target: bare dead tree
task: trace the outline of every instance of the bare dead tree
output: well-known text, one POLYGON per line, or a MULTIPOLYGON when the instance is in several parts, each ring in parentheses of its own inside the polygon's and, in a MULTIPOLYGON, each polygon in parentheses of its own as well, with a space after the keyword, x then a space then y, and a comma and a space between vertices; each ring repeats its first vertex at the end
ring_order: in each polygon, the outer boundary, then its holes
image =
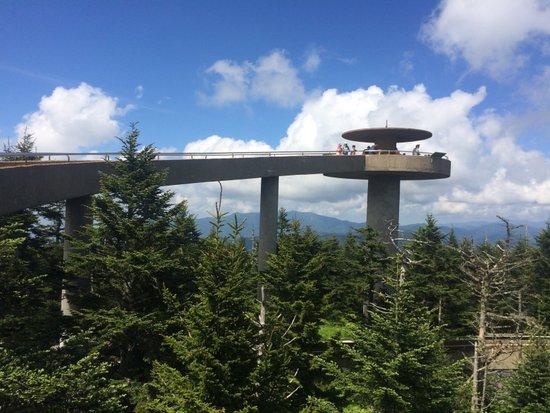
POLYGON ((490 364, 503 353, 503 348, 493 344, 491 348, 487 347, 487 337, 489 332, 495 332, 503 325, 519 321, 515 314, 504 314, 494 309, 495 304, 502 298, 512 293, 511 272, 515 270, 525 268, 528 263, 528 257, 513 255, 510 248, 512 227, 507 220, 503 220, 507 225, 507 239, 492 246, 487 243, 477 247, 473 245, 457 248, 461 258, 460 270, 466 284, 476 299, 477 305, 475 324, 477 332, 474 342, 474 352, 472 364, 472 391, 471 408, 472 412, 484 411, 486 407, 487 379, 490 364))
MULTIPOLYGON (((503 326, 522 323, 526 325, 533 324, 534 320, 530 320, 521 313, 512 308, 506 310, 504 314, 495 308, 496 304, 502 302, 502 298, 515 293, 511 277, 512 270, 521 270, 529 264, 529 257, 512 253, 511 246, 512 231, 519 227, 513 225, 506 219, 499 217, 506 225, 506 239, 491 246, 487 241, 480 246, 464 244, 458 247, 447 246, 460 256, 460 273, 463 281, 475 298, 477 307, 473 323, 477 332, 473 342, 474 354, 472 358, 472 365, 471 386, 472 390, 471 411, 477 412, 486 410, 487 385, 490 365, 497 359, 501 360, 509 355, 510 340, 491 340, 491 346, 487 345, 488 337, 495 337, 495 333, 503 326)), ((406 276, 406 270, 408 266, 422 264, 411 252, 410 246, 415 243, 425 243, 420 240, 392 237, 391 241, 393 248, 400 257, 398 272, 401 282, 406 276)), ((520 329, 516 328, 515 340, 519 341, 524 339, 523 334, 520 329)))

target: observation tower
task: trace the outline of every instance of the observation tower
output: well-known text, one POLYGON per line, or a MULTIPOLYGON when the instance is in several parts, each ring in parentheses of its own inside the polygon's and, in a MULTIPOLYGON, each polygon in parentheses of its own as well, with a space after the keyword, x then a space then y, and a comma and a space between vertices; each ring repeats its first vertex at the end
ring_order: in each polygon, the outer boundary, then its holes
POLYGON ((392 237, 396 236, 399 220, 400 184, 401 180, 424 180, 445 178, 450 177, 451 163, 442 152, 414 154, 410 151, 400 151, 397 147, 397 143, 426 140, 432 136, 431 132, 418 129, 385 127, 387 128, 370 128, 353 130, 343 133, 342 137, 347 140, 375 144, 374 148, 365 152, 364 170, 355 172, 325 173, 326 176, 349 179, 357 179, 368 180, 367 209, 366 224, 376 230, 383 242, 389 243, 392 237))

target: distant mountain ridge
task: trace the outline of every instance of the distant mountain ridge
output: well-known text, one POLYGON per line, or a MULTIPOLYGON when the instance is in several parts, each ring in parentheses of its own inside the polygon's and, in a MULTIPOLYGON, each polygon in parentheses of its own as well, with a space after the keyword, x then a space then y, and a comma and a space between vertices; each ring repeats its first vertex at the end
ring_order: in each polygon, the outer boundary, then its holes
MULTIPOLYGON (((287 211, 288 218, 300 221, 305 226, 309 226, 322 237, 335 236, 340 238, 348 234, 351 230, 362 227, 364 224, 321 215, 309 212, 287 211)), ((476 242, 481 242, 485 239, 493 242, 506 236, 504 225, 499 221, 489 222, 478 222, 450 223, 439 224, 443 233, 449 233, 453 228, 457 239, 471 238, 476 242)), ((230 231, 229 223, 233 222, 235 214, 238 221, 243 224, 242 236, 246 238, 258 237, 259 231, 259 212, 250 213, 236 213, 227 214, 222 232, 227 235, 230 231)), ((527 235, 530 241, 546 226, 545 222, 528 222, 527 227, 527 235)), ((202 235, 207 235, 210 231, 212 218, 197 218, 197 226, 202 235)), ((419 228, 423 223, 403 225, 399 228, 407 237, 419 228)), ((525 227, 515 229, 514 238, 519 239, 525 235, 525 227)))

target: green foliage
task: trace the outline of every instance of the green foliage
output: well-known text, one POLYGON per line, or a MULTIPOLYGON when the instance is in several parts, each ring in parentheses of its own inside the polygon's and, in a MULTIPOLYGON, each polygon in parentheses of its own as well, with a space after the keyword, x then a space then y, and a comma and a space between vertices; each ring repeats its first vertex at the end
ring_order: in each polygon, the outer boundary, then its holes
POLYGON ((314 397, 308 397, 306 406, 299 412, 302 413, 338 413, 339 411, 333 403, 327 400, 314 397))
POLYGON ((287 324, 292 327, 288 334, 293 352, 293 364, 297 370, 296 377, 302 388, 295 394, 295 401, 300 404, 304 402, 307 395, 316 393, 317 382, 321 380, 321 374, 312 364, 314 353, 322 350, 323 343, 319 333, 319 328, 322 322, 321 318, 324 314, 326 298, 329 293, 328 280, 331 273, 335 270, 333 253, 324 250, 323 245, 317 236, 310 228, 302 229, 298 221, 291 221, 279 236, 277 253, 269 259, 267 272, 262 275, 271 296, 268 311, 281 315, 282 320, 287 324))
MULTIPOLYGON (((35 352, 46 349, 57 342, 61 321, 57 301, 60 294, 61 267, 60 225, 63 216, 58 204, 43 206, 34 210, 29 209, 13 214, 0 217, 0 344, 13 351, 30 356, 35 352)), ((11 152, 32 152, 34 148, 34 141, 31 134, 26 131, 15 147, 9 147, 11 152)), ((23 160, 17 157, 9 160, 23 160)))
POLYGON ((431 324, 429 312, 423 307, 418 305, 408 282, 388 278, 384 281, 393 291, 380 297, 382 303, 371 308, 369 325, 350 322, 347 327, 353 334, 351 344, 333 341, 333 354, 342 357, 341 364, 337 363, 338 357, 324 364, 334 379, 333 385, 340 395, 341 403, 347 404, 351 402, 363 408, 371 408, 378 412, 406 411, 411 412, 450 412, 454 409, 457 396, 456 390, 460 382, 459 365, 450 363, 446 358, 438 329, 431 324))
POLYGON ((177 332, 166 337, 165 341, 175 358, 174 367, 157 364, 152 382, 148 384, 149 398, 145 406, 177 405, 178 394, 183 398, 180 404, 196 404, 200 411, 209 411, 210 406, 228 409, 232 411, 246 407, 251 401, 253 390, 252 374, 256 366, 257 329, 253 321, 253 298, 252 294, 254 282, 252 262, 242 243, 235 238, 230 240, 220 237, 221 217, 218 217, 216 230, 207 238, 197 263, 197 289, 194 302, 189 309, 177 332), (164 391, 158 391, 164 379, 169 382, 164 391), (165 371, 174 371, 178 374, 166 375, 165 371), (176 392, 169 390, 184 386, 176 392))
POLYGON ((344 340, 348 340, 352 338, 352 333, 347 327, 347 323, 341 324, 336 324, 328 322, 322 324, 319 329, 319 333, 322 338, 327 341, 336 337, 344 340))
POLYGON ((95 198, 91 209, 94 225, 86 229, 87 241, 79 243, 67 269, 71 274, 90 279, 94 297, 101 307, 120 307, 136 311, 150 311, 158 308, 162 300, 162 290, 164 286, 180 290, 184 297, 193 283, 192 260, 198 241, 198 235, 193 220, 189 217, 185 203, 171 206, 170 201, 174 193, 161 191, 167 172, 158 170, 153 162, 155 158, 154 148, 149 145, 140 150, 138 140, 139 132, 133 124, 131 131, 122 140, 121 161, 111 162, 111 172, 102 174, 100 192, 95 198))
POLYGON ((521 363, 509 379, 505 381, 503 395, 497 406, 496 411, 500 413, 510 413, 514 412, 529 413, 545 412, 550 411, 550 352, 546 343, 533 343, 532 348, 528 348, 521 363))
POLYGON ((368 227, 364 227, 355 231, 347 237, 341 254, 336 257, 338 271, 333 272, 334 276, 330 279, 329 292, 327 299, 332 305, 331 314, 339 318, 352 314, 362 317, 367 315, 367 307, 373 302, 376 289, 381 286, 381 281, 387 269, 388 261, 387 257, 388 253, 383 243, 379 241, 376 231, 368 227))
POLYGON ((457 250, 457 243, 453 233, 447 244, 444 243, 446 236, 440 230, 435 219, 432 215, 428 215, 425 224, 417 229, 410 241, 406 246, 406 250, 409 254, 410 265, 407 271, 413 293, 419 301, 431 311, 433 321, 440 325, 446 325, 442 332, 447 336, 461 336, 471 334, 470 322, 472 298, 469 290, 461 278, 459 269, 461 258, 457 250))
POLYGON ((536 256, 536 261, 533 269, 534 273, 532 288, 535 293, 535 310, 536 316, 547 328, 550 327, 550 223, 547 223, 546 228, 538 235, 536 239, 538 250, 535 252, 536 256))
POLYGON ((153 366, 151 381, 144 385, 142 392, 141 399, 136 409, 137 413, 151 413, 156 412, 161 413, 168 412, 172 413, 186 411, 197 413, 214 413, 223 411, 214 408, 201 400, 188 378, 180 373, 180 371, 165 364, 155 362, 153 366))
POLYGON ((50 249, 45 240, 30 233, 35 222, 35 216, 30 211, 25 213, 5 218, 0 225, 0 344, 18 352, 30 354, 41 349, 47 348, 56 342, 60 324, 60 318, 58 312, 58 306, 55 301, 57 289, 55 288, 59 279, 55 271, 54 256, 50 256, 50 249))
POLYGON ((51 372, 41 369, 34 368, 30 365, 20 361, 6 350, 0 349, 0 363, 3 367, 0 371, 0 406, 14 412, 44 412, 77 411, 102 412, 127 411, 127 382, 109 379, 110 364, 98 362, 95 354, 91 354, 75 363, 51 372))

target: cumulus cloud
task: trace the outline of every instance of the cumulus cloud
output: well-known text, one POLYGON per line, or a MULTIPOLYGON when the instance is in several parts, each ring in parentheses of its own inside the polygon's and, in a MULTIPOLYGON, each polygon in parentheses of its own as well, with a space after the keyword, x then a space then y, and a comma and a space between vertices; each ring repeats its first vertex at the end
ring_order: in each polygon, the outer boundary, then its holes
POLYGON ((107 95, 101 89, 93 87, 85 83, 81 83, 78 87, 72 88, 56 87, 50 96, 42 96, 37 110, 24 116, 22 121, 15 128, 18 137, 22 136, 26 128, 34 135, 37 150, 42 152, 55 151, 77 151, 99 145, 113 139, 120 131, 118 118, 126 113, 131 107, 120 107, 116 98, 107 95))
POLYGON ((293 67, 292 63, 285 55, 283 51, 275 51, 270 54, 260 58, 254 67, 254 73, 252 77, 251 90, 252 96, 285 107, 291 107, 301 102, 305 96, 305 89, 298 75, 298 71, 293 67))
POLYGON ((188 143, 184 148, 184 152, 253 152, 272 151, 273 149, 271 146, 261 141, 251 140, 246 141, 227 137, 221 137, 217 135, 212 135, 212 136, 199 140, 188 143))
POLYGON ((473 70, 485 72, 497 79, 502 79, 511 72, 523 66, 530 56, 523 46, 550 35, 550 4, 544 0, 443 0, 421 31, 421 37, 437 51, 453 59, 464 58, 473 70))
POLYGON ((205 104, 220 106, 249 100, 260 100, 283 107, 292 107, 302 102, 305 96, 305 89, 298 72, 283 50, 275 50, 269 54, 261 57, 254 63, 246 61, 239 63, 228 60, 218 60, 206 70, 206 74, 214 76, 216 80, 211 84, 212 94, 199 93, 200 101, 205 104))
POLYGON ((228 60, 219 60, 207 69, 205 73, 214 75, 219 78, 213 84, 213 93, 209 96, 202 94, 200 95, 203 102, 211 105, 219 106, 231 103, 244 101, 247 98, 249 63, 246 62, 242 64, 235 63, 228 60))
MULTIPOLYGON (((388 119, 390 126, 418 127, 430 130, 435 135, 431 139, 421 142, 422 150, 447 152, 453 163, 451 179, 431 181, 405 181, 402 185, 401 214, 404 222, 419 222, 429 212, 434 212, 443 220, 453 221, 483 218, 492 219, 498 213, 517 219, 547 219, 550 212, 550 162, 541 152, 524 150, 507 127, 507 120, 491 110, 476 116, 471 111, 485 99, 486 93, 484 87, 472 92, 457 90, 447 96, 433 98, 422 84, 408 90, 395 87, 385 90, 376 86, 345 92, 330 89, 306 101, 284 136, 274 148, 266 143, 255 140, 247 141, 217 136, 212 136, 188 144, 184 151, 244 151, 283 150, 333 150, 342 139, 340 134, 346 130, 365 127, 381 127, 388 119)), ((347 180, 314 175, 295 177, 282 177, 280 181, 280 204, 288 208, 314 212, 357 221, 364 221, 365 214, 367 182, 359 180, 347 180)), ((223 182, 225 210, 258 211, 259 193, 259 180, 223 182)), ((198 214, 212 210, 220 188, 214 183, 178 187, 178 194, 189 198, 191 207, 198 214)), ((412 149, 414 142, 400 145, 403 150, 412 149)))

